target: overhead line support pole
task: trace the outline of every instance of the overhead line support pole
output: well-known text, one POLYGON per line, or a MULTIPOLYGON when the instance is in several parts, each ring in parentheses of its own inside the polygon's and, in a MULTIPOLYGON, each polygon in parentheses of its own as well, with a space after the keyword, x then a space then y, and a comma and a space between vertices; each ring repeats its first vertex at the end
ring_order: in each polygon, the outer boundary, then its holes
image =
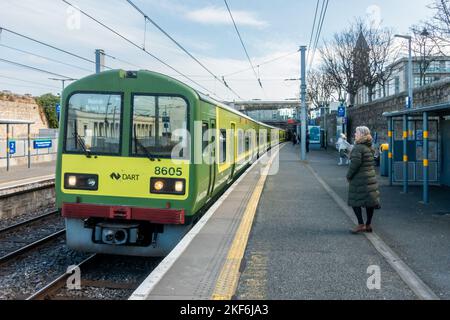
POLYGON ((306 91, 307 87, 306 82, 306 46, 300 46, 301 56, 301 112, 301 160, 306 162, 306 152, 307 122, 306 98, 306 91))

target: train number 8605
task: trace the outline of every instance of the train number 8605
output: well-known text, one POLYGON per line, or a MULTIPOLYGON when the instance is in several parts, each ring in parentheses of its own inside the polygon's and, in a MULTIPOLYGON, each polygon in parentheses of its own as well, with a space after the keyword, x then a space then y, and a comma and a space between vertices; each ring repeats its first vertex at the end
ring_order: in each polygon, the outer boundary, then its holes
POLYGON ((155 175, 172 176, 182 176, 182 169, 180 168, 168 167, 170 168, 164 167, 155 167, 155 171, 154 173, 155 175))

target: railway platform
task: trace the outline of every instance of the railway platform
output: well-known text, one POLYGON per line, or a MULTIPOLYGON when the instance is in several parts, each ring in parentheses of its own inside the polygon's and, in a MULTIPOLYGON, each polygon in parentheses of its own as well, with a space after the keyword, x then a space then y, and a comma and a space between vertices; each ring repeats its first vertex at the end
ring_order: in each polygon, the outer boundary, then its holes
POLYGON ((348 231, 356 224, 352 211, 346 204, 347 185, 345 175, 347 168, 337 166, 337 154, 324 151, 310 151, 307 162, 300 162, 298 147, 286 144, 280 148, 279 162, 274 161, 272 167, 279 165, 276 174, 261 177, 260 171, 269 165, 257 163, 233 185, 219 202, 214 205, 180 244, 147 278, 130 298, 154 300, 167 299, 233 299, 244 300, 317 299, 450 299, 450 289, 448 244, 450 240, 450 201, 446 195, 449 189, 439 188, 432 190, 433 202, 429 205, 420 205, 421 189, 412 188, 410 194, 401 194, 401 187, 389 187, 385 178, 379 178, 382 200, 382 209, 376 212, 373 225, 375 234, 353 235, 348 231))
POLYGON ((9 171, 5 169, 0 169, 0 222, 6 219, 14 219, 27 213, 38 211, 42 209, 54 206, 55 198, 55 192, 54 188, 55 182, 55 162, 47 162, 45 163, 34 164, 30 169, 26 166, 19 166, 15 167, 9 171))
POLYGON ((52 161, 50 162, 45 162, 33 164, 31 168, 29 168, 26 166, 16 166, 12 168, 8 171, 4 168, 0 168, 0 189, 6 188, 17 185, 30 183, 42 180, 46 180, 52 178, 54 179, 56 167, 56 161, 52 161))

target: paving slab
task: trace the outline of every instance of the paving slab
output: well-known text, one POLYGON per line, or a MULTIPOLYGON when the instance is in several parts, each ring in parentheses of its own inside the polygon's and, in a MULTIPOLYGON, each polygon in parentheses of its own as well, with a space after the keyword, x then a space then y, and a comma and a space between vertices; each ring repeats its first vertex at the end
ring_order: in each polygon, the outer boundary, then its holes
POLYGON ((236 295, 236 299, 267 299, 271 300, 326 299, 416 299, 415 295, 399 276, 363 235, 353 235, 348 232, 354 225, 303 163, 298 160, 299 150, 291 145, 287 145, 280 153, 280 168, 278 174, 268 177, 259 205, 256 218, 245 254, 245 267, 241 275, 236 295), (381 272, 381 290, 372 290, 368 288, 367 283, 369 277, 368 268, 376 266, 381 272))

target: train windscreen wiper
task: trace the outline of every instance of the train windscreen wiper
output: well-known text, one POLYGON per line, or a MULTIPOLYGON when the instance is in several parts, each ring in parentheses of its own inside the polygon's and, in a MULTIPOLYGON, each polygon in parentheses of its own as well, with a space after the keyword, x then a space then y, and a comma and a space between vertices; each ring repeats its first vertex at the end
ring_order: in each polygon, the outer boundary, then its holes
POLYGON ((158 161, 162 161, 160 159, 156 157, 151 153, 148 150, 137 138, 136 135, 134 138, 135 144, 141 148, 144 152, 148 159, 153 162, 154 161, 157 159, 158 161))
POLYGON ((76 139, 78 144, 80 145, 84 152, 87 158, 91 158, 91 151, 88 149, 87 148, 85 143, 83 139, 78 133, 74 132, 73 135, 76 139))

